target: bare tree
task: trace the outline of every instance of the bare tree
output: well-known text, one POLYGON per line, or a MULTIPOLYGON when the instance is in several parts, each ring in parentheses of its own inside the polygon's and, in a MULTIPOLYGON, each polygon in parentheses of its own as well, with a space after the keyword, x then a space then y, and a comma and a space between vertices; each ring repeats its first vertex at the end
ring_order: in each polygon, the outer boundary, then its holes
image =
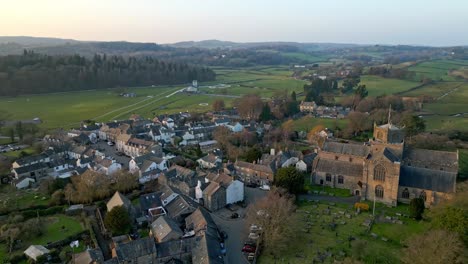
POLYGON ((287 247, 290 240, 295 233, 294 227, 297 226, 297 220, 293 213, 297 207, 294 204, 295 197, 288 193, 283 189, 279 189, 273 188, 268 194, 268 195, 255 203, 250 205, 247 210, 246 219, 247 229, 253 224, 262 228, 261 243, 264 247, 264 252, 276 256, 282 253, 287 247))
POLYGON ((138 187, 138 179, 137 175, 134 175, 125 170, 121 170, 112 175, 114 178, 115 182, 113 187, 115 187, 113 189, 120 192, 127 192, 134 189, 138 187))
POLYGON ((263 105, 263 103, 261 99, 258 95, 252 94, 248 94, 237 100, 236 105, 238 111, 240 116, 245 119, 250 120, 254 120, 258 119, 259 116, 262 111, 263 105))
POLYGON ((224 109, 225 108, 225 104, 224 100, 220 99, 218 99, 214 101, 212 106, 214 111, 220 111, 224 109))
POLYGON ((403 263, 412 264, 424 264, 428 263, 439 264, 451 263, 455 264, 460 263, 467 263, 463 261, 467 258, 463 243, 457 234, 441 230, 432 230, 425 233, 411 237, 407 242, 407 248, 404 249, 402 259, 401 259, 403 263))

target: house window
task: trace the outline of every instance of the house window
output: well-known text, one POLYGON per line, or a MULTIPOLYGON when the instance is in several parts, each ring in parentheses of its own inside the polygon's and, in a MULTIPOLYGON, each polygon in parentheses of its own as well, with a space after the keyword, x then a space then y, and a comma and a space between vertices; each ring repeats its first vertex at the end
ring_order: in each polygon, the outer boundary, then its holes
POLYGON ((386 175, 385 169, 386 168, 381 165, 376 165, 374 169, 374 180, 381 181, 385 181, 385 173, 386 175))
POLYGON ((377 185, 375 188, 375 196, 378 198, 383 198, 384 194, 384 189, 381 185, 377 185))
POLYGON ((354 159, 350 157, 349 160, 349 162, 352 162, 353 160, 354 159))
POLYGON ((335 156, 335 160, 338 160, 339 157, 337 156, 335 156))
POLYGON ((326 180, 327 182, 331 182, 331 174, 327 173, 326 176, 326 180))
POLYGON ((426 201, 426 197, 427 199, 425 191, 421 191, 419 198, 424 199, 422 200, 426 201))
POLYGON ((410 194, 408 189, 406 188, 405 188, 402 193, 402 198, 407 199, 409 199, 410 194))
POLYGON ((344 182, 344 177, 341 175, 339 175, 338 178, 338 184, 343 184, 344 182))

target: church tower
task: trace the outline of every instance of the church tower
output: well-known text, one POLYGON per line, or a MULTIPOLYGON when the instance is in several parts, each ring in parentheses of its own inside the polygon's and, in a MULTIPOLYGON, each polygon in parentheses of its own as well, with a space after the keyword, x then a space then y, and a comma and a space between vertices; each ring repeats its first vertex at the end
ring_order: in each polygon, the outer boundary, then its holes
POLYGON ((391 106, 390 104, 388 116, 388 120, 387 124, 382 125, 378 127, 374 122, 374 127, 373 136, 375 141, 387 144, 400 144, 404 142, 404 140, 405 134, 403 129, 396 126, 392 124, 391 119, 391 106))

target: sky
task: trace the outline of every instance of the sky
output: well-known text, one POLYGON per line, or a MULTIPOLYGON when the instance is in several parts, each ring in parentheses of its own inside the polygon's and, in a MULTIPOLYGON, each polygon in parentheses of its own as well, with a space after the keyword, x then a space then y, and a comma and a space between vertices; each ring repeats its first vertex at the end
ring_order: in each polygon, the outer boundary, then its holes
POLYGON ((120 40, 140 42, 172 43, 181 41, 215 39, 242 42, 280 41, 371 44, 405 44, 439 46, 468 45, 468 0, 286 0, 282 1, 272 0, 34 0, 0 0, 0 36, 30 36, 68 38, 80 40, 115 41, 120 40))

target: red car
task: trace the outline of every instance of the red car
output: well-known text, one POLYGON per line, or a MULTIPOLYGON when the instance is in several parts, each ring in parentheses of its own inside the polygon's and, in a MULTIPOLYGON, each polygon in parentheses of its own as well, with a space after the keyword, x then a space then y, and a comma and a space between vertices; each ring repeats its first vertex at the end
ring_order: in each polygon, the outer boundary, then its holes
POLYGON ((256 249, 256 247, 249 245, 244 245, 243 249, 242 247, 242 252, 249 253, 255 253, 256 249))

